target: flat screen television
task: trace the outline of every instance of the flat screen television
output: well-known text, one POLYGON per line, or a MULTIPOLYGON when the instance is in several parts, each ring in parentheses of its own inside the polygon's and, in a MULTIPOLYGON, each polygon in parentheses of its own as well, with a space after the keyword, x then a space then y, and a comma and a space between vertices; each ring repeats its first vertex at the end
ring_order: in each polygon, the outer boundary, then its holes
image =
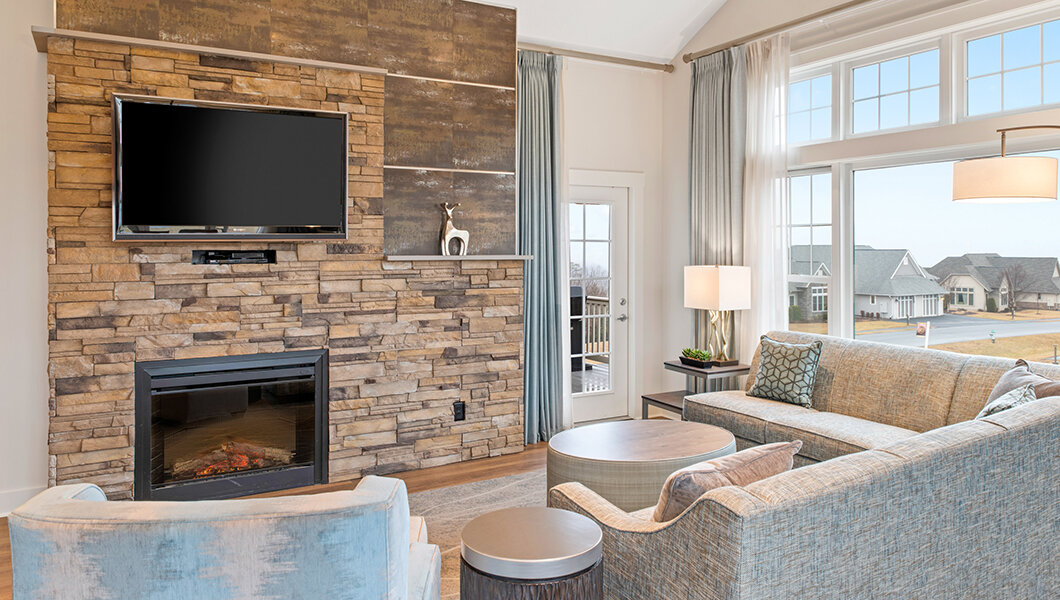
POLYGON ((113 208, 114 240, 174 239, 346 239, 347 230, 347 113, 218 103, 115 94, 113 102, 114 156, 113 208))

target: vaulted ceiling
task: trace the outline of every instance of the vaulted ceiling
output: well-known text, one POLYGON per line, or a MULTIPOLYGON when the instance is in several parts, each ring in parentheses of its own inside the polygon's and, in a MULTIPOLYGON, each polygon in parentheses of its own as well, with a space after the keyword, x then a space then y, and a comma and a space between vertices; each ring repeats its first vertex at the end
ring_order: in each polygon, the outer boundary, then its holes
POLYGON ((531 43, 657 62, 669 62, 727 0, 499 0, 499 4, 514 6, 518 9, 518 37, 521 42, 531 43))

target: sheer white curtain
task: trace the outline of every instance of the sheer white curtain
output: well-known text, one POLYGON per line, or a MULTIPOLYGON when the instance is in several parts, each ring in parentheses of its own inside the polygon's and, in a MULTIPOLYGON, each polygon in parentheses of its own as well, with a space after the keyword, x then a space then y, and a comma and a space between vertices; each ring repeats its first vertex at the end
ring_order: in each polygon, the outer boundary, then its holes
POLYGON ((752 268, 752 309, 743 313, 740 321, 738 350, 742 361, 749 362, 758 344, 758 337, 767 331, 785 328, 787 323, 787 230, 786 223, 787 197, 786 172, 787 149, 785 120, 789 62, 789 41, 786 33, 746 44, 746 65, 747 99, 744 180, 744 241, 745 263, 752 268))

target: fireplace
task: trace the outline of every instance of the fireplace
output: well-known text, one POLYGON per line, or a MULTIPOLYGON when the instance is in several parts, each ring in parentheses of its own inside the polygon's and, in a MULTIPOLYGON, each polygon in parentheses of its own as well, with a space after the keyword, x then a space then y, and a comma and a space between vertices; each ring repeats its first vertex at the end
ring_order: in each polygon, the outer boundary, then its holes
POLYGON ((135 363, 135 413, 134 498, 138 500, 193 500, 226 498, 327 482, 327 436, 328 356, 327 349, 291 352, 135 363))

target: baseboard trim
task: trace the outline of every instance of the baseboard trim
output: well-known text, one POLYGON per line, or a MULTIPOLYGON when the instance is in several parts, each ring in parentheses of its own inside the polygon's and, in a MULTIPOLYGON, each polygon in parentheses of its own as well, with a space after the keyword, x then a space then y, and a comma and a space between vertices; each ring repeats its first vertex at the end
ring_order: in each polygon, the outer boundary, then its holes
POLYGON ((46 489, 45 485, 38 487, 37 486, 11 490, 0 490, 0 517, 7 517, 11 511, 15 510, 19 506, 30 499, 37 494, 46 489))

